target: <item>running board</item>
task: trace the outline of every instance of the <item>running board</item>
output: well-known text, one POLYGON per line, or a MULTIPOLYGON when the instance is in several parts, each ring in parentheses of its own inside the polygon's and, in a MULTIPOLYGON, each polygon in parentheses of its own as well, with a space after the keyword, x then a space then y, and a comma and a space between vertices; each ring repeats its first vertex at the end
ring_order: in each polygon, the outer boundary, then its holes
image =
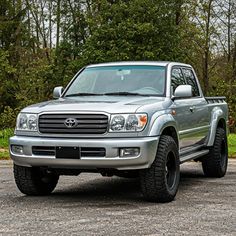
POLYGON ((187 161, 192 160, 193 160, 202 156, 206 155, 209 151, 210 150, 200 150, 202 151, 198 151, 190 154, 185 155, 181 157, 180 158, 180 164, 181 164, 187 161))

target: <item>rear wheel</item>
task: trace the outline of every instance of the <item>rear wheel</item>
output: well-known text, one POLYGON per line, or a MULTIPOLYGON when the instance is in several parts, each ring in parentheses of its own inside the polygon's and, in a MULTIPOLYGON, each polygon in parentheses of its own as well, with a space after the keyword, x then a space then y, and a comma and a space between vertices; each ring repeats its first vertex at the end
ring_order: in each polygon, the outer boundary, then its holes
POLYGON ((23 193, 27 195, 47 195, 51 193, 53 191, 57 184, 59 177, 58 175, 44 171, 41 168, 37 167, 29 167, 19 166, 14 164, 14 175, 16 184, 19 190, 23 193))
POLYGON ((175 198, 178 188, 180 176, 179 158, 177 145, 172 137, 166 135, 162 135, 160 139, 156 157, 153 163, 150 168, 140 171, 141 186, 142 192, 144 196, 148 201, 161 202, 170 202, 175 198))
POLYGON ((202 161, 202 165, 204 174, 208 177, 218 177, 218 178, 222 177, 226 174, 228 162, 228 150, 227 139, 225 130, 221 128, 217 128, 216 133, 215 139, 213 147, 210 148, 209 152, 206 156, 202 161))

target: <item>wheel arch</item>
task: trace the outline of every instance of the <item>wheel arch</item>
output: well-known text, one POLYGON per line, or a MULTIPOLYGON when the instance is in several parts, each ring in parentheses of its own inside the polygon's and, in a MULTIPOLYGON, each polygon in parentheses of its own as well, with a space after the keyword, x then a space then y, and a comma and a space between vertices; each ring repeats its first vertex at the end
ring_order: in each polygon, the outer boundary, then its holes
POLYGON ((211 117, 211 126, 209 134, 209 137, 207 141, 207 146, 213 146, 215 139, 216 132, 217 128, 221 128, 225 130, 226 134, 228 133, 227 123, 226 119, 225 114, 222 109, 219 108, 219 107, 215 107, 217 108, 213 109, 211 117))
POLYGON ((162 130, 161 135, 167 135, 172 137, 176 143, 176 144, 179 150, 179 140, 177 132, 174 126, 168 126, 166 127, 162 130))
POLYGON ((227 128, 226 121, 224 118, 220 118, 217 125, 217 128, 221 128, 225 130, 226 132, 227 128))
POLYGON ((176 121, 172 115, 170 114, 163 114, 155 119, 155 121, 154 121, 150 131, 149 136, 153 136, 168 135, 172 137, 175 141, 177 145, 178 149, 179 147, 179 138, 177 130, 178 130, 176 121))

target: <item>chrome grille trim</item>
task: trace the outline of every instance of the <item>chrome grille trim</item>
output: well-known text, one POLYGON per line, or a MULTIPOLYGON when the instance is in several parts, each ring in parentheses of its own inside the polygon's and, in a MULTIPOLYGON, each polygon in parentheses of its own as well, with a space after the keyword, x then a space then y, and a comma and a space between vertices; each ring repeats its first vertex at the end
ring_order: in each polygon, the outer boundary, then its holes
POLYGON ((52 114, 48 113, 50 114, 43 114, 39 116, 39 131, 40 133, 55 134, 103 134, 107 132, 108 126, 108 116, 104 114, 52 114), (76 119, 77 123, 78 123, 76 127, 70 128, 68 128, 65 124, 65 120, 69 118, 73 118, 76 119))

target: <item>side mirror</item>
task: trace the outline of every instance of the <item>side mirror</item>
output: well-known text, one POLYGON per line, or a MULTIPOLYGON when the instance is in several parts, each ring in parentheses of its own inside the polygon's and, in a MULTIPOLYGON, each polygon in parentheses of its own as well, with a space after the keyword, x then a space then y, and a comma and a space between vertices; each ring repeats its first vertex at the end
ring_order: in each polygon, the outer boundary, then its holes
POLYGON ((64 90, 65 89, 61 86, 59 87, 55 87, 53 91, 53 98, 60 98, 64 90))
POLYGON ((180 85, 175 89, 174 96, 173 95, 172 100, 176 99, 177 98, 185 98, 192 97, 192 86, 190 85, 180 85))

